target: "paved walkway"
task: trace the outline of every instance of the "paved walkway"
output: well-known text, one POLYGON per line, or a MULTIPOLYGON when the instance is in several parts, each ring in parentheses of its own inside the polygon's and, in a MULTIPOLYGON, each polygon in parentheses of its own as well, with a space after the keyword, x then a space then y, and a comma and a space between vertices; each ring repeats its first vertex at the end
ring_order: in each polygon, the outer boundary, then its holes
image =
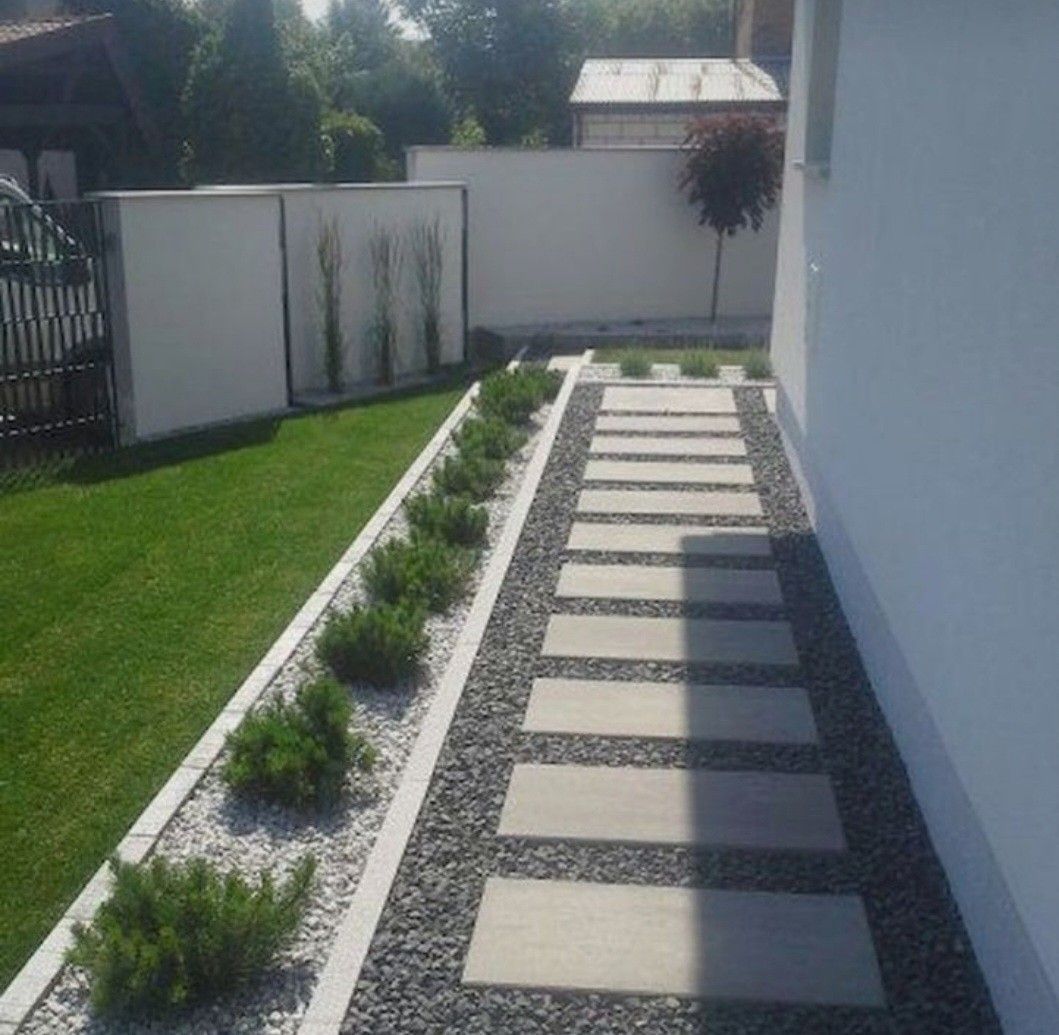
MULTIPOLYGON (((493 877, 486 884, 463 975, 464 982, 569 991, 711 997, 778 1003, 883 1007, 886 1001, 863 901, 857 895, 813 895, 493 877)), ((611 766, 522 764, 513 770, 500 819, 498 835, 538 840, 840 853, 846 846, 830 779, 820 774, 611 766)), ((644 524, 593 524, 578 520, 570 534, 573 545, 630 554, 614 563, 564 563, 543 647, 544 656, 780 666, 796 677, 797 654, 785 619, 725 621, 639 615, 562 614, 564 597, 606 601, 750 604, 783 610, 779 581, 771 568, 638 565, 636 554, 661 548, 678 559, 689 556, 761 557, 768 549, 759 530, 644 524)), ((674 418, 714 418, 737 411, 729 389, 608 387, 590 452, 634 459, 589 459, 584 481, 646 485, 603 496, 582 494, 579 511, 612 515, 709 513, 722 519, 761 513, 757 493, 721 494, 718 488, 754 484, 745 442, 738 434, 672 431, 674 418), (615 434, 634 413, 636 436, 615 434), (647 486, 682 485, 677 493, 647 486)), ((654 685, 634 681, 537 679, 530 695, 524 727, 542 733, 761 742, 816 742, 815 726, 805 693, 796 686, 716 686, 683 682, 654 685)))
POLYGON ((466 689, 343 1027, 343 1032, 588 1033, 664 1032, 668 1035, 991 1035, 1000 1031, 904 774, 839 611, 760 388, 589 386, 578 388, 466 689))

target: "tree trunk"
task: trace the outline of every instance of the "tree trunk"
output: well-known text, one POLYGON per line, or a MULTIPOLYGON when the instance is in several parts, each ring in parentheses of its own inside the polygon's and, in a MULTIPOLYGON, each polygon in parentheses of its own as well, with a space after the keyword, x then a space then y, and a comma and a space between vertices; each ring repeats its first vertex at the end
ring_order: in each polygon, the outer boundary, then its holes
POLYGON ((711 308, 710 319, 712 323, 716 323, 717 319, 718 301, 723 242, 723 233, 718 232, 717 238, 711 308))

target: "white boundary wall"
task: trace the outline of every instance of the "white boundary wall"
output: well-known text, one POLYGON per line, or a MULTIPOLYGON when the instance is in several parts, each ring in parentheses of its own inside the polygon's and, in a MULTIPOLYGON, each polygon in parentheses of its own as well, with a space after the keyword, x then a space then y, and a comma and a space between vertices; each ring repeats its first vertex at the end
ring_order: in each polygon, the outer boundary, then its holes
MULTIPOLYGON (((468 186, 470 323, 500 327, 535 323, 701 317, 707 315, 714 254, 713 232, 697 225, 696 213, 677 188, 682 156, 676 148, 487 149, 471 150, 441 147, 419 147, 408 150, 409 181, 460 181, 468 186)), ((772 309, 778 217, 773 211, 759 234, 746 231, 725 242, 720 314, 726 317, 768 317, 772 309)))
POLYGON ((1001 1017, 1009 1035, 1059 1032, 1059 692, 1059 347, 1059 209, 1053 202, 1059 171, 1058 5, 1034 0, 884 0, 843 5, 830 177, 822 180, 796 168, 806 128, 806 52, 813 4, 797 4, 785 194, 772 354, 780 386, 778 416, 805 483, 822 547, 872 681, 896 738, 1001 1017), (1001 78, 981 74, 984 67, 1004 69, 1001 78))
MULTIPOLYGON (((129 442, 283 411, 290 396, 326 389, 318 301, 319 279, 316 249, 321 220, 336 219, 343 248, 342 319, 346 347, 344 383, 349 390, 372 384, 375 370, 368 332, 374 298, 369 243, 374 227, 392 227, 405 242, 412 226, 437 219, 443 234, 442 363, 462 361, 465 336, 463 271, 464 189, 460 184, 372 185, 226 187, 184 191, 102 193, 110 249, 108 260, 119 411, 123 441, 129 442)), ((397 374, 402 377, 425 372, 425 356, 419 331, 418 294, 407 246, 398 291, 397 374)))
POLYGON ((132 192, 104 196, 105 226, 113 248, 108 260, 119 411, 124 441, 156 437, 187 429, 281 410, 287 406, 282 298, 282 259, 279 240, 279 200, 275 195, 195 192, 132 192))

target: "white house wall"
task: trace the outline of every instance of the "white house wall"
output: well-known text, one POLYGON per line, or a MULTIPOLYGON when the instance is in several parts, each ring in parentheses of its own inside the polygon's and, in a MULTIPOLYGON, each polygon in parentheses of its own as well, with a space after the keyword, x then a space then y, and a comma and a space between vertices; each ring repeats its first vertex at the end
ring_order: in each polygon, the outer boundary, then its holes
MULTIPOLYGON (((410 181, 458 181, 467 184, 469 212, 469 292, 472 325, 503 326, 554 322, 699 317, 707 315, 714 253, 713 232, 697 226, 696 213, 677 189, 682 157, 677 149, 620 148, 552 150, 506 149, 471 150, 427 147, 409 150, 410 181)), ((720 308, 721 316, 768 317, 772 304, 778 219, 773 212, 758 235, 748 231, 726 241, 720 308)))
POLYGON ((792 167, 805 128, 805 42, 812 3, 798 3, 788 154, 772 348, 780 383, 779 418, 808 490, 823 548, 882 705, 887 713, 1007 1031, 1027 1035, 1059 1031, 1059 879, 1059 691, 1059 207, 1053 203, 1059 176, 1059 6, 1037 0, 888 0, 844 4, 830 178, 814 178, 792 167))

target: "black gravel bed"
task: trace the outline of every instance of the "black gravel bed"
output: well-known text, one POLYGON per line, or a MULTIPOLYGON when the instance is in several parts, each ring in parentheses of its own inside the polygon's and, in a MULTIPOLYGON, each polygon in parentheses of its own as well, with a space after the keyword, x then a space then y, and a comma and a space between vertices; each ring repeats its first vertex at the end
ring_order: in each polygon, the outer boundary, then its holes
POLYGON ((723 620, 781 620, 785 618, 785 608, 773 605, 728 604, 707 602, 661 601, 563 597, 556 600, 556 613, 568 614, 688 618, 705 618, 723 620))
POLYGON ((992 1033, 1000 1030, 894 747, 868 686, 759 389, 735 389, 803 667, 679 665, 539 657, 603 385, 583 383, 573 394, 557 441, 462 697, 344 1023, 343 1032, 402 1033, 672 1033, 676 1035, 923 1035, 992 1033), (484 882, 491 875, 815 892, 860 893, 866 902, 890 1004, 888 1011, 706 1003, 671 998, 545 993, 461 986, 460 977, 484 882), (512 767, 518 761, 575 761, 595 764, 670 765, 828 772, 833 781, 850 850, 842 854, 688 850, 680 848, 504 841, 494 836, 512 767), (544 675, 804 686, 810 693, 822 741, 819 748, 718 743, 679 746, 641 739, 572 738, 523 734, 521 724, 533 677, 544 675))
POLYGON ((649 454, 634 452, 623 452, 608 451, 591 453, 591 460, 612 460, 634 462, 649 462, 660 463, 665 462, 699 464, 739 464, 746 465, 748 459, 744 456, 722 455, 705 455, 693 453, 683 454, 649 454))
POLYGON ((650 524, 700 526, 709 527, 759 528, 764 526, 765 521, 764 517, 737 516, 660 515, 627 513, 617 514, 606 514, 588 511, 575 513, 575 518, 578 523, 607 524, 634 524, 643 525, 650 524))
MULTIPOLYGON (((602 480, 585 479, 580 488, 592 490, 681 492, 686 491, 703 491, 715 493, 753 493, 757 491, 757 485, 717 483, 649 482, 600 481, 602 480)), ((748 461, 742 457, 739 462, 745 465, 748 461)))

